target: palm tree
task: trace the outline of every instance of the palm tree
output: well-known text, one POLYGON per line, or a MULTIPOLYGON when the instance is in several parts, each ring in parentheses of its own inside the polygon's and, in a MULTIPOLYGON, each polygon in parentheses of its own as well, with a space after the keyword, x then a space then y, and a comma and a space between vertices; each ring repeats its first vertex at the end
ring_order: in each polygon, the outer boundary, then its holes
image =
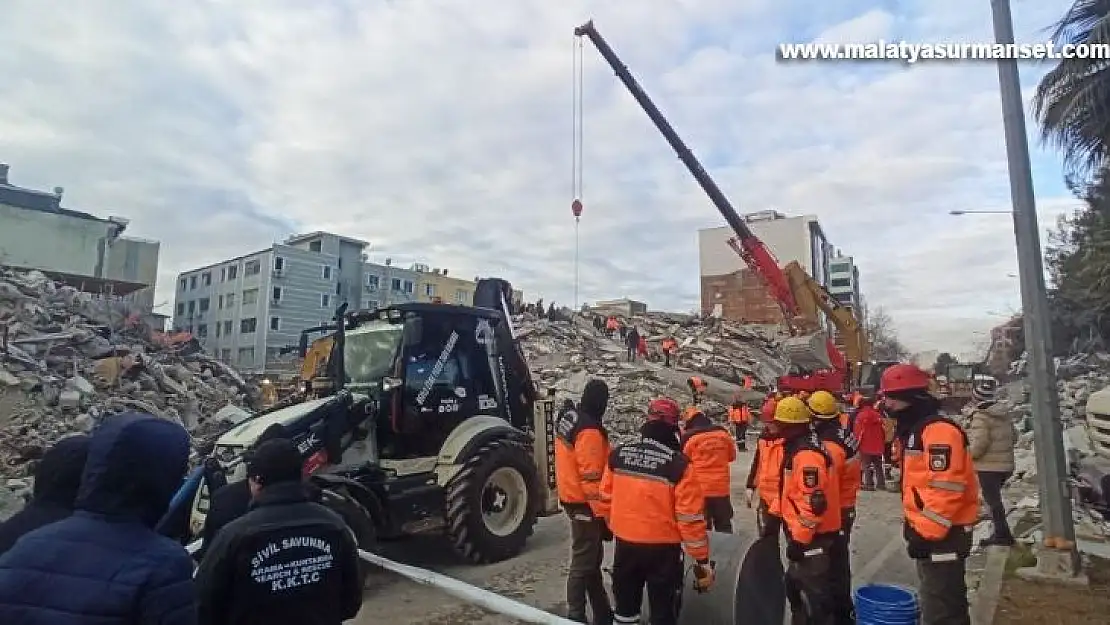
MULTIPOLYGON (((1065 58, 1041 80, 1034 97, 1033 108, 1041 128, 1042 140, 1062 150, 1067 176, 1079 182, 1089 182, 1095 173, 1110 165, 1110 59, 1089 59, 1065 58)), ((1055 27, 1053 38, 1057 45, 1082 43, 1100 45, 1110 44, 1110 0, 1077 0, 1055 27)))

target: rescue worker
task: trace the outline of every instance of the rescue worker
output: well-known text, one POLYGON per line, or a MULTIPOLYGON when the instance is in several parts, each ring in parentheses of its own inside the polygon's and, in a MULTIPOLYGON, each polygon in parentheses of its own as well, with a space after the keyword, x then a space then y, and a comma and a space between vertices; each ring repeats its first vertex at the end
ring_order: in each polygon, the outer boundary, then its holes
POLYGON ((647 340, 645 335, 640 335, 638 339, 637 350, 638 355, 643 359, 647 361, 649 354, 648 349, 648 345, 647 340))
POLYGON ((640 342, 641 337, 637 328, 634 325, 629 331, 624 341, 628 362, 635 362, 637 352, 640 342))
POLYGON ((971 548, 973 528, 977 521, 979 489, 966 435, 955 422, 939 414, 940 401, 928 392, 930 375, 912 364, 897 364, 886 369, 881 376, 880 389, 886 411, 896 419, 896 441, 900 456, 905 539, 909 556, 915 560, 919 581, 923 625, 968 625, 970 621, 965 578, 966 560, 971 548))
POLYGON ((741 451, 747 451, 746 438, 747 430, 752 419, 751 409, 742 401, 737 396, 728 411, 729 420, 732 426, 737 448, 741 451))
POLYGON ((779 392, 769 392, 761 407, 760 413, 761 419, 765 424, 773 421, 775 412, 776 405, 778 400, 782 399, 783 395, 779 392))
POLYGON ((683 417, 682 453, 690 460, 705 497, 705 512, 707 529, 732 534, 733 509, 730 497, 731 487, 731 463, 737 458, 737 450, 732 435, 723 427, 713 424, 703 412, 695 408, 683 417))
POLYGON ((694 560, 694 582, 697 589, 707 592, 715 582, 703 510, 704 496, 690 460, 681 453, 678 432, 680 406, 672 398, 659 398, 651 402, 638 440, 619 446, 611 452, 601 486, 602 510, 615 537, 612 582, 615 605, 614 623, 630 625, 639 624, 643 592, 646 584, 652 625, 676 625, 683 580, 683 550, 694 560))
POLYGON ((756 511, 757 529, 760 537, 777 537, 782 526, 782 513, 780 502, 782 484, 781 475, 787 441, 810 435, 810 412, 805 404, 792 398, 784 398, 776 402, 776 411, 773 420, 767 423, 759 437, 749 470, 746 486, 746 504, 750 509, 757 500, 756 511))
POLYGON ((587 382, 577 409, 572 405, 561 411, 555 422, 555 458, 556 482, 560 503, 571 522, 571 550, 566 590, 569 620, 586 623, 587 598, 594 614, 594 623, 612 623, 612 612, 601 569, 604 552, 603 542, 612 538, 602 516, 600 493, 601 481, 610 451, 608 436, 602 422, 609 396, 609 389, 603 380, 594 379, 587 382))
POLYGON ((677 349, 677 342, 673 337, 668 336, 661 341, 661 346, 664 356, 664 367, 671 367, 671 358, 674 356, 677 349))
POLYGON ((222 528, 206 553, 196 574, 197 621, 206 625, 302 624, 339 625, 357 615, 361 607, 363 590, 358 552, 353 533, 338 514, 314 501, 302 482, 302 457, 290 439, 274 439, 260 445, 247 459, 247 473, 253 497, 251 511, 222 528))
MULTIPOLYGON (((779 518, 787 543, 786 553, 788 561, 785 582, 794 625, 831 625, 835 622, 829 589, 830 553, 841 525, 838 485, 832 472, 832 462, 810 429, 812 413, 803 401, 793 396, 778 401, 774 420, 761 438, 755 465, 755 483, 759 486, 761 502, 771 497, 768 513, 779 518)), ((767 536, 767 522, 761 522, 762 535, 767 536)), ((749 476, 749 488, 754 483, 749 476)))
POLYGON ((886 490, 886 483, 883 459, 885 444, 885 435, 882 416, 875 408, 871 399, 863 398, 858 401, 857 413, 853 431, 859 443, 859 450, 861 469, 863 473, 863 481, 862 490, 873 491, 877 487, 882 490, 886 490))
POLYGON ((835 622, 839 625, 851 625, 855 620, 854 606, 851 586, 850 540, 856 514, 855 508, 862 479, 862 469, 858 454, 858 443, 854 433, 843 426, 838 402, 832 394, 822 389, 813 393, 806 403, 814 414, 813 430, 827 455, 832 461, 832 479, 838 483, 838 494, 842 525, 830 552, 830 570, 829 579, 835 622))
POLYGON ((692 376, 687 379, 687 384, 692 396, 692 402, 695 406, 700 404, 706 393, 708 388, 707 383, 700 376, 692 376))

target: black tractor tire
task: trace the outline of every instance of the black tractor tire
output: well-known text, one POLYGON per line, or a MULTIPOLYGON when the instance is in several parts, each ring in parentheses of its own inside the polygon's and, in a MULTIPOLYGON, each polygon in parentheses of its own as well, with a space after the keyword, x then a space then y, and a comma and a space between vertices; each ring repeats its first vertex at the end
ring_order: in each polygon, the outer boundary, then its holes
POLYGON ((497 562, 516 556, 523 550, 526 540, 532 535, 539 511, 538 476, 528 448, 517 440, 497 439, 482 446, 464 462, 464 466, 446 486, 446 533, 451 544, 457 553, 470 562, 478 564, 497 562), (486 517, 487 510, 496 514, 508 509, 506 514, 508 523, 498 531, 492 528, 486 517), (501 479, 490 481, 496 475, 501 479))
MULTIPOLYGON (((321 489, 320 503, 340 515, 352 531, 359 549, 369 552, 373 552, 377 545, 378 532, 374 519, 367 509, 342 485, 321 489)), ((361 586, 365 587, 369 575, 378 568, 360 558, 359 577, 361 586)))

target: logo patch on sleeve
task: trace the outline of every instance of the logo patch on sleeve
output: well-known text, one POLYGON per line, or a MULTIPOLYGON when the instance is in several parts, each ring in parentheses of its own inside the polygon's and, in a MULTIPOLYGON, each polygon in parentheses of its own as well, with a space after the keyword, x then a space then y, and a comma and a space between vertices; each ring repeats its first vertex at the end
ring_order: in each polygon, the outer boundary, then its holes
POLYGON ((803 483, 806 488, 817 488, 819 481, 819 476, 818 469, 814 467, 805 467, 802 472, 803 474, 803 483))
POLYGON ((950 467, 952 450, 949 445, 931 445, 928 447, 929 465, 930 470, 937 472, 947 471, 950 467))

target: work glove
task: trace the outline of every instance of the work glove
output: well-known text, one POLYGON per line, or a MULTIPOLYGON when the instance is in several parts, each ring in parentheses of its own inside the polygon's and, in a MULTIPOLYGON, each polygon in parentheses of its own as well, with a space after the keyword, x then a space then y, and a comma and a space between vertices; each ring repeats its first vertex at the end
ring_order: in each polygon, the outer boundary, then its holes
POLYGON ((607 523, 602 522, 601 533, 601 540, 604 542, 610 542, 613 540, 614 536, 612 532, 607 523))
POLYGON ((710 561, 698 561, 693 568, 694 576, 694 588, 697 592, 702 593, 709 591, 715 582, 715 564, 710 561))
POLYGON ((756 493, 755 489, 748 488, 745 493, 745 503, 748 508, 752 508, 756 493))
POLYGON ((903 534, 907 545, 907 554, 912 559, 929 559, 932 554, 932 544, 918 533, 912 527, 908 522, 904 522, 903 534))

